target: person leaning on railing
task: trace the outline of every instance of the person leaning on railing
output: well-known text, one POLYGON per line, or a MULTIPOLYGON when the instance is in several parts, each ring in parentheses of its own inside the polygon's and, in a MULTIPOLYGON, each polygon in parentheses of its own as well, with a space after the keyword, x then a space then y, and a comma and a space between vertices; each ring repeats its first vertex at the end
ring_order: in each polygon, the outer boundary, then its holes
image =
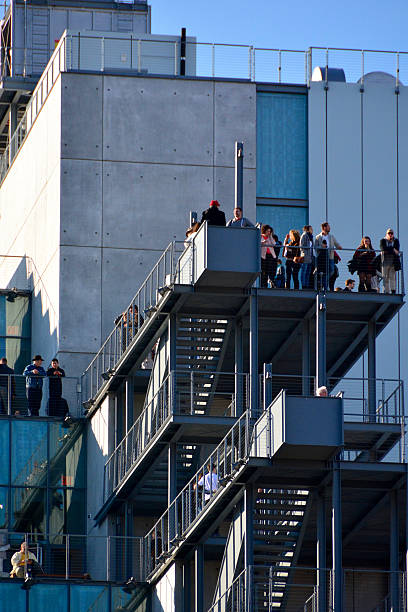
POLYGON ((293 278, 294 289, 299 289, 299 273, 301 265, 300 244, 300 233, 296 229, 291 229, 285 238, 284 245, 285 246, 284 255, 286 258, 286 279, 285 288, 290 290, 291 278, 293 278))
POLYGON ((261 287, 268 287, 268 278, 272 287, 275 287, 274 283, 277 265, 277 256, 274 247, 276 243, 273 237, 273 229, 268 224, 264 224, 261 228, 261 287))
POLYGON ((26 541, 21 543, 20 551, 15 552, 11 559, 12 569, 9 576, 12 578, 16 577, 22 579, 31 579, 34 574, 42 573, 42 569, 35 555, 27 549, 26 541))
POLYGON ((11 411, 11 402, 15 397, 15 382, 13 374, 14 374, 14 370, 7 365, 7 357, 2 357, 0 361, 0 414, 7 414, 10 403, 10 413, 11 411))
POLYGON ((354 263, 354 265, 359 277, 359 283, 358 292, 370 292, 375 291, 372 287, 371 280, 372 282, 372 277, 376 275, 374 260, 376 256, 375 252, 372 246, 371 240, 369 236, 364 236, 361 241, 354 254, 352 259, 354 263))
POLYGON ((380 240, 380 246, 382 262, 382 271, 384 287, 384 293, 396 293, 396 272, 401 270, 401 266, 399 254, 400 248, 399 240, 394 235, 394 231, 388 227, 385 237, 380 240))
POLYGON ((331 234, 331 227, 328 222, 324 222, 320 225, 322 230, 315 238, 314 245, 316 252, 317 257, 320 249, 321 249, 323 240, 327 241, 326 242, 328 251, 329 259, 328 263, 329 267, 328 274, 328 279, 330 279, 334 273, 335 268, 335 264, 334 259, 335 249, 340 249, 341 251, 342 247, 333 234, 331 234))
POLYGON ((42 399, 43 378, 47 375, 42 365, 43 361, 42 356, 37 354, 33 358, 33 363, 26 366, 22 375, 26 377, 26 390, 28 403, 29 416, 38 416, 42 399))

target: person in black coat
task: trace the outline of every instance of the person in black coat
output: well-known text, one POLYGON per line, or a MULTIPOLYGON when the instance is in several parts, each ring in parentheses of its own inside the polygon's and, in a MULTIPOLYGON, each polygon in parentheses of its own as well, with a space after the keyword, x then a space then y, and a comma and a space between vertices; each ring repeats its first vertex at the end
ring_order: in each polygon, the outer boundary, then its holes
POLYGON ((396 293, 396 271, 401 270, 401 265, 399 255, 400 246, 398 238, 395 237, 392 229, 388 227, 385 237, 380 240, 380 245, 382 265, 382 272, 384 287, 384 293, 396 293))
POLYGON ((67 407, 65 402, 62 397, 62 377, 65 377, 65 373, 63 369, 59 367, 59 362, 57 358, 54 358, 51 362, 51 366, 47 371, 47 376, 49 379, 49 390, 48 411, 48 415, 51 416, 65 417, 67 413, 67 407))
POLYGON ((14 370, 7 365, 7 357, 2 357, 0 361, 0 414, 6 414, 11 411, 11 402, 15 397, 15 382, 13 374, 14 374, 14 370), (10 407, 10 411, 8 410, 10 407))
POLYGON ((225 213, 219 209, 219 202, 216 200, 212 200, 210 203, 210 207, 202 213, 201 223, 207 221, 209 225, 226 226, 226 222, 225 213))

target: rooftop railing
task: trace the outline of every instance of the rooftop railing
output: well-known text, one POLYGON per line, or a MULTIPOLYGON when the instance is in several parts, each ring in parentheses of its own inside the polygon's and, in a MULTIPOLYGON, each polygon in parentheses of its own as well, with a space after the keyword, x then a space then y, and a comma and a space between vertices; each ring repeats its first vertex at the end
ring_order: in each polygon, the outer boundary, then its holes
POLYGON ((105 463, 104 484, 105 501, 125 479, 130 470, 142 455, 147 447, 154 441, 156 435, 172 415, 203 415, 217 417, 229 416, 235 417, 248 408, 248 374, 229 373, 205 371, 187 371, 177 370, 168 375, 152 398, 146 400, 142 413, 105 463))

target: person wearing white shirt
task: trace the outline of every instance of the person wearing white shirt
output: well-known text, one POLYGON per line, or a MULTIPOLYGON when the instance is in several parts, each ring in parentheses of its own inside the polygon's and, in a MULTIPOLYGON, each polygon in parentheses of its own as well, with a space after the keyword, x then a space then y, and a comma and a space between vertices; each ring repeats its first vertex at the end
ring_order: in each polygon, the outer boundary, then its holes
POLYGON ((216 466, 213 466, 212 471, 210 471, 210 464, 207 467, 207 473, 200 478, 198 482, 198 487, 204 487, 205 502, 207 502, 211 497, 217 490, 219 486, 218 476, 216 472, 216 466))

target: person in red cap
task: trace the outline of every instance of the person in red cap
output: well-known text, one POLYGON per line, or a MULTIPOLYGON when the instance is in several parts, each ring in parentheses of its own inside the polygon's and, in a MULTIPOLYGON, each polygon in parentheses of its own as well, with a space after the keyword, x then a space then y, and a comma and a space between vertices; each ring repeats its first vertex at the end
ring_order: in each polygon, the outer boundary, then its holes
POLYGON ((212 200, 210 203, 210 207, 202 213, 201 223, 207 221, 209 225, 226 226, 226 222, 225 213, 219 210, 219 202, 216 200, 212 200))

